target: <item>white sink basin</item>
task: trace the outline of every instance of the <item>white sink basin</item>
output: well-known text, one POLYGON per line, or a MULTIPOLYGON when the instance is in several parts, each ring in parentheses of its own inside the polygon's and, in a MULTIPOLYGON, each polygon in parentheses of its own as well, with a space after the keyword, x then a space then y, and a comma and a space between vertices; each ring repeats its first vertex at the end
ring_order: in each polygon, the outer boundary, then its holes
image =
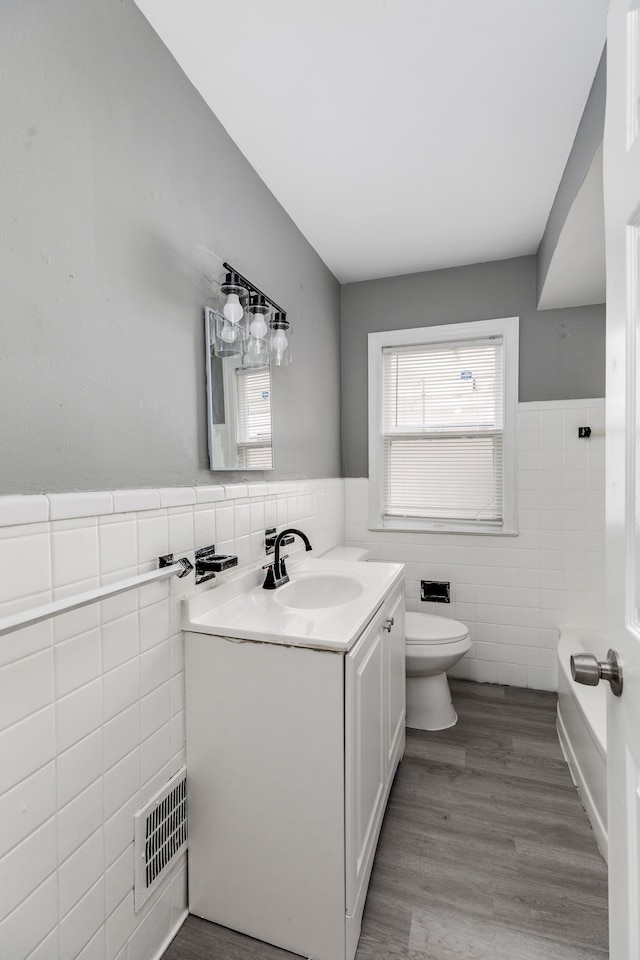
POLYGON ((362 582, 354 577, 339 573, 315 573, 299 574, 292 580, 283 586, 276 589, 273 594, 275 601, 284 607, 296 609, 326 609, 340 606, 358 598, 364 592, 364 586, 362 582))
POLYGON ((263 569, 250 569, 225 583, 193 595, 185 602, 183 627, 187 630, 229 639, 264 642, 341 652, 348 651, 391 589, 402 580, 403 566, 399 564, 328 560, 311 558, 289 564, 290 582, 274 590, 263 590, 264 574, 263 569))

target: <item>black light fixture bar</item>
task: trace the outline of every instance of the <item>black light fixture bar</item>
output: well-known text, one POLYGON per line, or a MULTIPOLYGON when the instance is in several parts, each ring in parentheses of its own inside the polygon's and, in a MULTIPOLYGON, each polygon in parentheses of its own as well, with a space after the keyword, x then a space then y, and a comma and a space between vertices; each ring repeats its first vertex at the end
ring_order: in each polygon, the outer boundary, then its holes
POLYGON ((235 273, 243 284, 254 293, 260 295, 277 311, 283 314, 283 317, 286 318, 286 312, 274 301, 245 277, 234 267, 224 261, 223 266, 228 272, 235 273))

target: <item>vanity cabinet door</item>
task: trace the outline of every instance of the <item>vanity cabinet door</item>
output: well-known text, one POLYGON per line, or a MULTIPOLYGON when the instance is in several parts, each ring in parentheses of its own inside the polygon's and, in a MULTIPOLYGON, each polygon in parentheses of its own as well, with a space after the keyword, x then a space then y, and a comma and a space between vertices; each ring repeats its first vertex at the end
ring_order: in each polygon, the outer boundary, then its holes
POLYGON ((384 614, 381 610, 345 659, 345 787, 346 867, 346 915, 353 914, 356 905, 365 893, 375 849, 386 796, 385 785, 387 764, 384 721, 384 646, 382 625, 384 614))
POLYGON ((406 712, 405 634, 404 629, 404 598, 401 590, 389 602, 385 609, 384 632, 385 664, 385 707, 387 763, 388 778, 393 777, 397 765, 402 755, 404 744, 406 712))

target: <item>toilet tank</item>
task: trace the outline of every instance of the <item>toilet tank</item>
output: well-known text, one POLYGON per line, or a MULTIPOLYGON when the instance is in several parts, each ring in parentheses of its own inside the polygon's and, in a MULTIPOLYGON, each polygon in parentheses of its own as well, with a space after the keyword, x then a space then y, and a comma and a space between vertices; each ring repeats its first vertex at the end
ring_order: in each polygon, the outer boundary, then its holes
POLYGON ((338 561, 367 561, 369 558, 369 551, 363 548, 343 546, 338 546, 333 548, 326 553, 322 555, 321 559, 330 559, 338 561))

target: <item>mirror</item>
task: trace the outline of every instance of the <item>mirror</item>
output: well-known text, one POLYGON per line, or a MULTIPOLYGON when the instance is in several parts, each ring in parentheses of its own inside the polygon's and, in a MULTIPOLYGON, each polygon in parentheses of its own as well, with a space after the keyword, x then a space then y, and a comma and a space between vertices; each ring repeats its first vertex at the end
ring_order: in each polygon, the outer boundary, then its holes
POLYGON ((271 390, 271 366, 244 366, 242 356, 218 357, 214 351, 214 312, 207 308, 205 312, 207 392, 207 409, 210 470, 273 470, 271 390))

